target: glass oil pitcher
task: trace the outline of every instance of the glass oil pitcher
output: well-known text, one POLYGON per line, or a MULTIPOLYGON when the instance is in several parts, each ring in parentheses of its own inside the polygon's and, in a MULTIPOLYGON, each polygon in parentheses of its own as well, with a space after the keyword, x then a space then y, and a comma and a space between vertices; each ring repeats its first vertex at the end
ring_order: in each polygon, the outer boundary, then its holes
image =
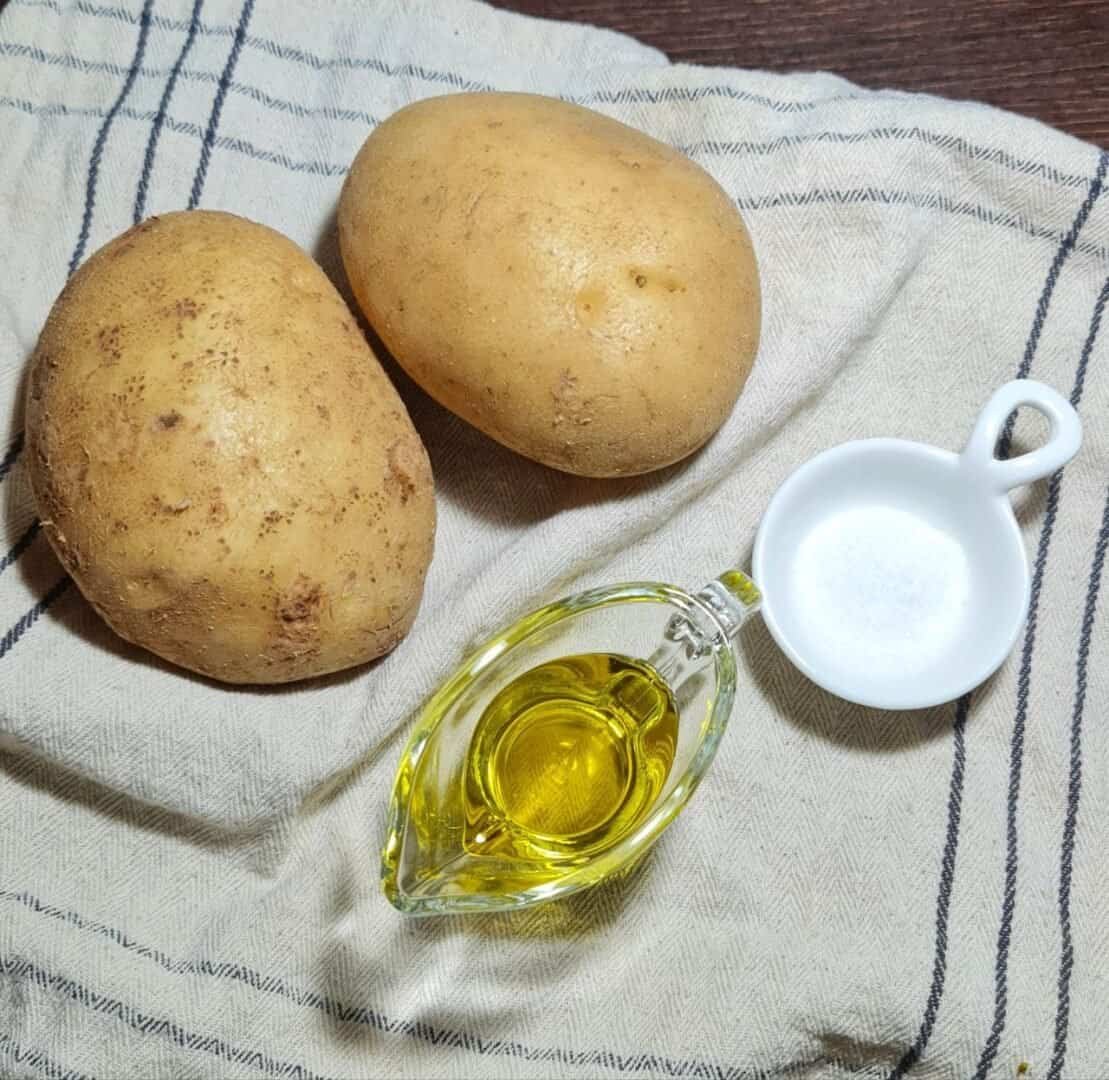
POLYGON ((761 601, 756 587, 739 571, 729 571, 694 595, 666 584, 634 583, 584 592, 534 611, 480 647, 424 707, 402 758, 392 792, 382 870, 384 893, 397 908, 411 915, 506 910, 561 897, 619 873, 643 854, 686 804, 712 760, 732 709, 737 671, 731 640, 761 601))

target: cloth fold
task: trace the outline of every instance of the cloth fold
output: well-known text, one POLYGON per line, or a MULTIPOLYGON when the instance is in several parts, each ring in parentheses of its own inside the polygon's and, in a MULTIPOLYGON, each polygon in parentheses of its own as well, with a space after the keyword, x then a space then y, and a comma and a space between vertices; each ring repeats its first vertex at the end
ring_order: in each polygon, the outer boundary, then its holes
MULTIPOLYGON (((1109 290, 1107 156, 1043 125, 976 104, 858 88, 832 75, 782 75, 681 66, 617 33, 520 17, 464 0, 255 4, 253 0, 11 0, 0 13, 0 226, 8 267, 0 304, 0 1073, 16 1076, 1012 1076, 1024 1062, 1035 1076, 1087 1080, 1109 1076, 1107 920, 1100 868, 1109 839, 1109 690, 1101 582, 1109 533, 1109 345, 1101 328, 1109 290), (366 669, 275 691, 228 689, 182 673, 116 639, 69 583, 37 527, 21 450, 21 381, 39 329, 69 270, 137 217, 192 205, 231 210, 277 228, 304 246, 346 291, 333 232, 344 169, 375 122, 418 97, 478 88, 525 90, 577 100, 681 148, 714 174, 745 214, 762 267, 766 321, 757 366, 729 421, 701 454, 657 475, 608 483, 560 475, 510 454, 397 378, 434 463, 440 516, 435 557, 417 626, 393 655, 366 669), (1041 378, 1072 398, 1085 420, 1085 447, 1063 475, 1015 496, 1034 574, 1033 606, 1019 647, 999 674, 961 703, 911 714, 873 713, 822 694, 791 667, 757 623, 743 634, 736 712, 714 767, 688 810, 629 879, 516 916, 405 922, 377 891, 377 856, 392 770, 413 711, 469 646, 529 607, 582 587, 640 578, 697 586, 729 566, 746 566, 760 513, 787 472, 820 450, 850 438, 891 434, 958 449, 992 388, 1016 375, 1041 378)), ((1035 445, 1037 426, 1022 414, 1013 450, 1035 445)))

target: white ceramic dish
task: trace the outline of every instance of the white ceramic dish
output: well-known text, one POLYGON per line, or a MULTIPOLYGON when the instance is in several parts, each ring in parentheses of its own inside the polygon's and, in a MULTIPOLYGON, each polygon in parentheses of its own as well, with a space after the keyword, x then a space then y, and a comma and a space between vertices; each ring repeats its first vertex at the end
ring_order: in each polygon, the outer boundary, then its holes
POLYGON ((1027 613, 1030 589, 1027 555, 1007 492, 1055 472, 1074 456, 1081 442, 1081 424, 1073 407, 1051 387, 1028 379, 1003 385, 985 406, 962 454, 897 439, 860 440, 829 449, 798 468, 776 492, 760 525, 754 550, 753 576, 762 592, 762 614, 772 635, 791 661, 814 682, 844 699, 877 708, 903 710, 950 702, 990 677, 1013 649, 1027 613), (998 460, 993 452, 1008 417, 1016 407, 1028 405, 1047 416, 1051 431, 1044 446, 1012 460, 998 460))

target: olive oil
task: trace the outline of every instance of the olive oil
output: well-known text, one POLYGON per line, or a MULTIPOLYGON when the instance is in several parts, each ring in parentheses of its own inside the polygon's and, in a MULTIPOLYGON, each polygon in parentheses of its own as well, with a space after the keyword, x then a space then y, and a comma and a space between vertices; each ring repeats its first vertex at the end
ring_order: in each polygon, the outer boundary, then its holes
POLYGON ((425 705, 414 726, 394 779, 381 866, 383 891, 393 905, 408 915, 440 915, 514 910, 566 896, 622 874, 638 860, 687 803, 713 756, 732 708, 736 671, 730 641, 759 603, 759 593, 744 575, 730 571, 693 596, 671 585, 632 583, 577 594, 533 611, 482 644, 458 666, 425 705), (549 659, 552 639, 594 638, 599 625, 643 649, 629 654, 590 652, 549 659), (603 609, 607 616, 601 625, 593 615, 603 609))
POLYGON ((592 856, 625 836, 647 815, 666 781, 676 752, 678 712, 670 686, 648 663, 619 655, 598 653, 560 658, 531 669, 507 684, 490 702, 474 729, 464 773, 463 845, 470 855, 506 856, 538 863, 592 856))

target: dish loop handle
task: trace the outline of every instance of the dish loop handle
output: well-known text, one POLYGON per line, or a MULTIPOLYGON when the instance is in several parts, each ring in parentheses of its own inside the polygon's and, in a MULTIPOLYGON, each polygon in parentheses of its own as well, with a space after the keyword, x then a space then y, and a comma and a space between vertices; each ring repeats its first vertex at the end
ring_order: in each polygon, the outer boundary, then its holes
POLYGON ((982 410, 961 456, 964 466, 981 477, 989 488, 1002 495, 1014 488, 1051 475, 1072 459, 1079 449, 1082 438, 1081 422, 1074 407, 1054 389, 1034 380, 1020 379, 1004 384, 994 393, 982 410), (1019 406, 1030 406, 1044 415, 1050 423, 1050 431, 1045 445, 1013 459, 1003 460, 995 457, 996 445, 1009 416, 1019 406))

